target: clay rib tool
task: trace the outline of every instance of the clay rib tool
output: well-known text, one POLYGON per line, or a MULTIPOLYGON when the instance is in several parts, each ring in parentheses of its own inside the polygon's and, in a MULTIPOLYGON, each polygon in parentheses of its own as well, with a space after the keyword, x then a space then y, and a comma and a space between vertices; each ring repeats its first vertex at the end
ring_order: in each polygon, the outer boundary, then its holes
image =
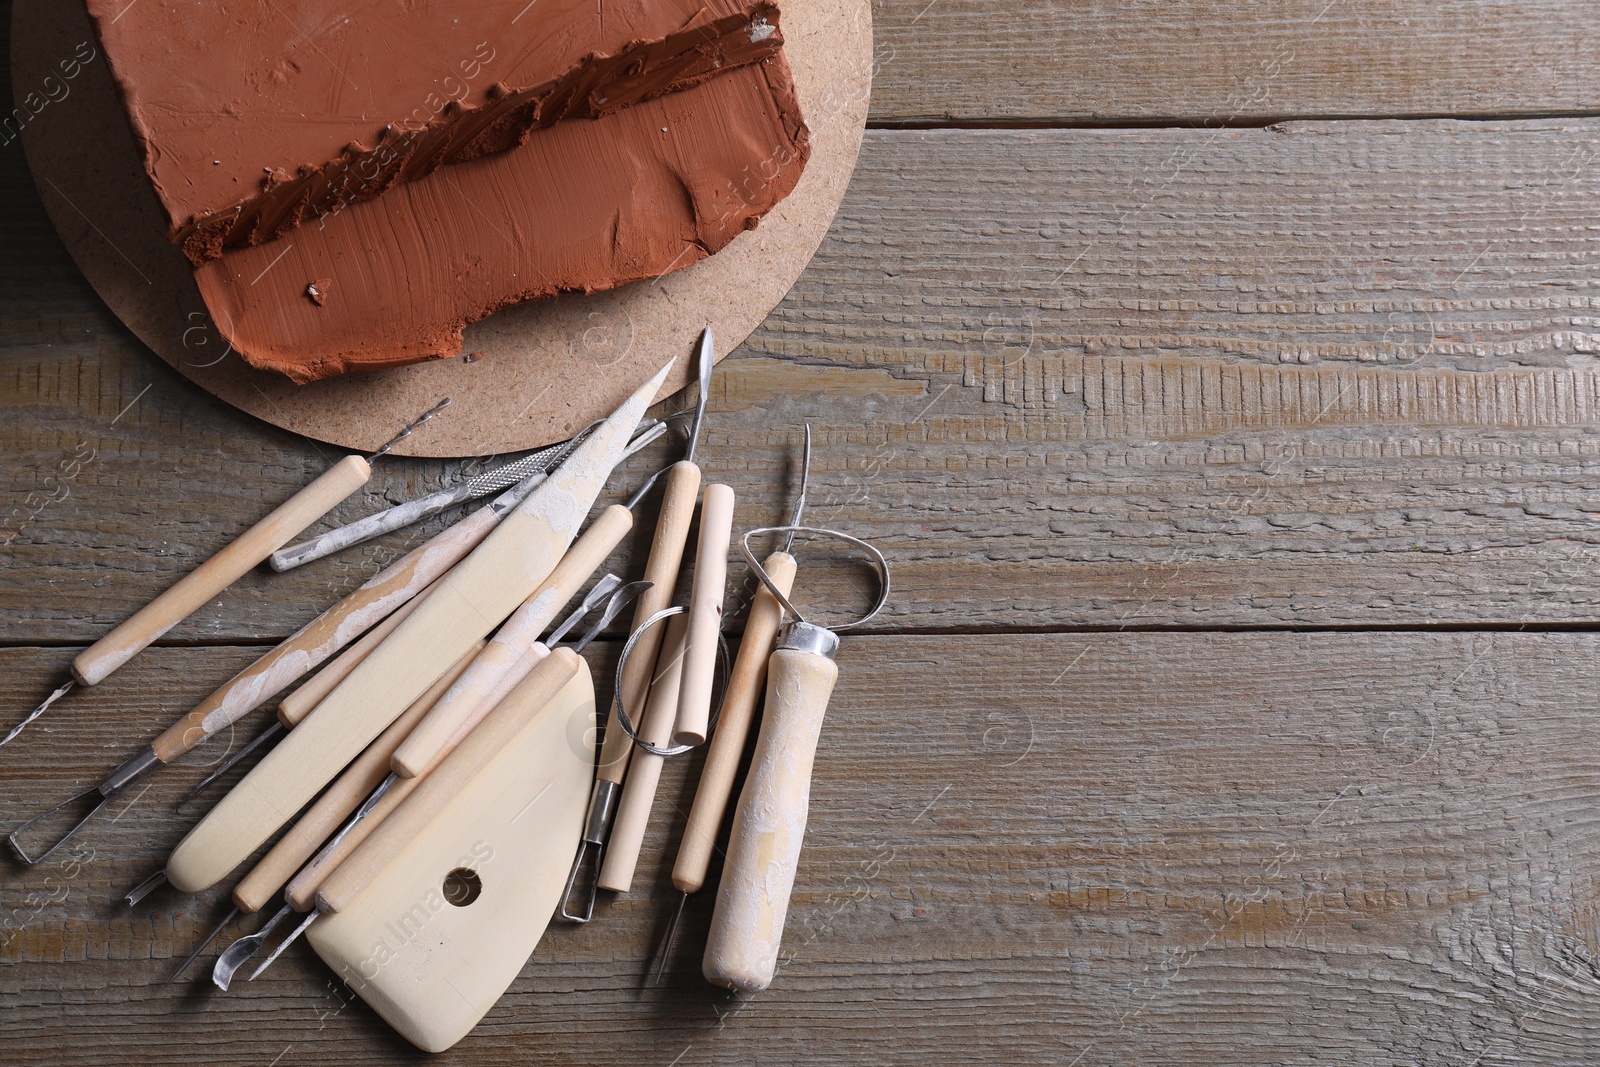
POLYGON ((0 747, 10 742, 58 700, 78 686, 96 685, 267 557, 271 553, 364 485, 370 477, 372 463, 449 403, 448 398, 414 420, 369 457, 347 456, 111 631, 73 659, 70 677, 0 740, 0 747))
MULTIPOLYGON (((717 834, 723 822, 766 677, 768 663, 781 623, 782 607, 765 585, 758 585, 720 708, 717 730, 710 743, 672 871, 672 882, 681 895, 660 947, 657 981, 665 971, 687 900, 705 885, 717 834)), ((785 596, 790 595, 798 564, 792 554, 793 528, 801 523, 805 508, 811 458, 811 430, 807 424, 799 493, 783 548, 770 554, 762 565, 773 585, 785 596)))
MULTIPOLYGON (((314 908, 316 893, 325 877, 353 851, 377 825, 417 787, 428 773, 464 740, 466 735, 454 738, 418 776, 404 777, 391 773, 382 788, 387 790, 371 822, 359 827, 341 841, 331 844, 315 857, 288 886, 285 899, 299 912, 314 908)), ((581 649, 616 618, 644 587, 646 583, 634 583, 624 586, 615 574, 606 574, 579 605, 550 635, 543 647, 557 644, 579 622, 604 600, 607 608, 577 647, 581 649)))
MULTIPOLYGON (((594 770, 595 697, 589 669, 577 658, 575 674, 510 737, 486 738, 475 755, 467 753, 478 731, 430 775, 361 848, 370 848, 436 785, 437 813, 424 820, 423 808, 397 838, 402 848, 368 886, 336 911, 323 913, 309 927, 307 941, 334 973, 407 1038, 427 1051, 443 1051, 464 1036, 494 1005, 527 964, 555 909, 567 861, 576 848, 594 770), (422 902, 428 917, 420 920, 417 903, 422 902), (452 761, 464 757, 458 776, 452 761), (374 957, 379 944, 389 951, 374 957)), ((496 717, 542 700, 519 687, 478 730, 489 728, 496 717)), ((323 894, 362 857, 353 854, 323 886, 323 894)), ((545 667, 564 657, 561 648, 539 666, 545 667)))
MULTIPOLYGON (((506 621, 476 661, 396 754, 395 771, 406 778, 437 762, 441 745, 452 736, 455 744, 525 677, 528 671, 548 652, 547 646, 537 643, 538 635, 549 622, 550 594, 543 586, 506 621)), ((633 525, 633 510, 663 471, 655 472, 623 505, 612 505, 603 510, 564 558, 546 585, 561 577, 560 587, 574 589, 600 566, 633 525)))
POLYGON ((857 627, 874 617, 887 601, 890 581, 887 562, 878 550, 865 541, 834 531, 796 525, 795 532, 841 539, 869 553, 881 581, 881 595, 866 616, 830 629, 806 620, 761 566, 749 549, 749 537, 791 529, 782 527, 751 531, 741 540, 741 549, 752 570, 794 621, 784 629, 769 662, 763 719, 748 775, 737 806, 703 962, 703 973, 711 983, 746 993, 766 989, 774 974, 807 818, 811 773, 822 722, 839 672, 835 660, 840 632, 857 627))
POLYGON ((168 861, 168 877, 178 889, 195 893, 217 882, 278 828, 395 718, 471 645, 505 619, 555 568, 670 369, 670 362, 623 403, 571 456, 450 573, 449 579, 333 691, 302 724, 290 732, 181 843, 168 861))
MULTIPOLYGON (((694 461, 703 424, 714 360, 714 342, 709 325, 702 335, 698 356, 698 397, 686 457, 670 469, 643 577, 653 583, 636 607, 631 632, 639 633, 644 622, 668 606, 674 593, 701 480, 701 471, 694 461)), ((592 914, 598 881, 590 880, 583 912, 570 911, 571 891, 592 856, 596 879, 601 851, 607 838, 633 746, 619 727, 614 709, 608 715, 600 752, 596 778, 581 840, 562 899, 561 918, 585 923, 592 914)), ((645 630, 627 676, 619 680, 619 689, 631 707, 643 707, 660 647, 663 632, 655 628, 645 630)))
POLYGON ((231 679, 171 726, 146 748, 111 773, 104 781, 31 818, 7 835, 11 849, 27 864, 40 862, 78 832, 110 799, 230 725, 332 655, 358 635, 404 605, 470 553, 537 487, 527 479, 395 562, 231 679), (19 840, 31 827, 60 810, 98 794, 98 801, 66 834, 39 855, 29 856, 19 840))
MULTIPOLYGON (((666 755, 695 746, 699 742, 681 737, 685 704, 694 698, 709 706, 719 641, 728 547, 733 524, 734 490, 722 484, 707 485, 703 496, 693 584, 694 595, 688 609, 668 623, 662 654, 667 662, 658 662, 636 743, 643 750, 634 754, 596 883, 599 888, 622 893, 629 892, 666 755)), ((709 713, 697 733, 702 739, 709 728, 709 713)), ((625 709, 618 711, 619 727, 625 722, 625 709)))
MULTIPOLYGON (((364 751, 236 887, 232 895, 237 908, 248 913, 261 910, 320 849, 332 845, 381 816, 376 810, 392 777, 386 774, 387 763, 395 748, 466 666, 475 650, 461 659, 364 751)), ((264 944, 265 937, 246 948, 231 946, 219 958, 212 974, 217 985, 225 991, 233 973, 264 944)), ((293 910, 286 903, 266 926, 270 930, 293 910)), ((268 958, 273 959, 298 935, 293 931, 268 958)))
MULTIPOLYGON (((234 888, 232 895, 233 908, 173 974, 174 981, 200 953, 239 915, 259 912, 342 820, 351 819, 340 832, 346 834, 355 822, 351 813, 364 814, 361 802, 383 778, 391 755, 409 727, 421 720, 431 706, 467 664, 464 656, 359 756, 234 888)), ((218 983, 223 990, 240 963, 262 945, 275 922, 267 924, 242 946, 238 940, 222 954, 230 961, 225 967, 220 957, 214 975, 223 975, 218 983)))
MULTIPOLYGON (((253 981, 325 911, 318 906, 318 895, 326 880, 347 861, 406 801, 436 768, 430 766, 423 775, 407 779, 389 773, 362 808, 371 814, 334 838, 290 882, 284 893, 287 907, 306 915, 265 961, 249 976, 253 981)), ((571 651, 580 653, 619 614, 648 583, 637 582, 618 588, 619 579, 610 574, 549 638, 554 645, 605 597, 601 585, 611 594, 606 609, 571 651)), ((580 676, 580 671, 561 669, 561 683, 547 682, 515 698, 529 703, 527 710, 534 715, 580 676), (551 691, 547 684, 557 684, 551 691)), ((485 752, 496 753, 503 747, 504 737, 496 744, 485 744, 485 752)), ((592 692, 586 669, 581 674, 592 706, 592 692)), ((438 756, 441 764, 459 745, 454 743, 438 756)), ((463 768, 457 768, 459 782, 469 780, 461 775, 463 768)), ((358 895, 362 886, 351 891, 358 895)))
MULTIPOLYGON (((408 846, 411 842, 535 716, 576 677, 588 678, 588 669, 580 654, 633 598, 649 587, 645 582, 634 582, 615 591, 606 611, 574 645, 554 647, 486 718, 434 767, 408 797, 325 879, 315 895, 318 912, 339 912, 356 900, 408 846)), ((545 818, 561 819, 560 813, 546 813, 545 818)))
MULTIPOLYGON (((455 486, 385 509, 301 543, 273 552, 268 561, 273 570, 283 572, 402 528, 457 505, 508 487, 532 475, 545 475, 579 445, 598 421, 567 441, 552 445, 478 475, 455 486)), ((625 458, 644 448, 665 433, 665 424, 652 419, 642 421, 625 458)))

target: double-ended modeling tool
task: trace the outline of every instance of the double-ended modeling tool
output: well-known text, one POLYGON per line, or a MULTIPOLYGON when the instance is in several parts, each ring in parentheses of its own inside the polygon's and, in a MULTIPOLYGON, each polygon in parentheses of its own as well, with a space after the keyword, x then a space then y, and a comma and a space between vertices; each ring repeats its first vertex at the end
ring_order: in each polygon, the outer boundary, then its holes
MULTIPOLYGON (((676 587, 702 477, 701 468, 695 463, 714 367, 714 339, 709 325, 700 338, 697 368, 698 396, 685 459, 670 467, 643 577, 653 584, 638 602, 630 632, 638 636, 638 645, 618 686, 630 707, 644 706, 662 645, 663 630, 643 625, 670 604, 676 587)), ((594 912, 603 849, 608 836, 634 745, 618 725, 614 702, 602 738, 595 783, 581 841, 571 868, 561 906, 561 917, 569 922, 586 923, 594 912), (584 870, 591 869, 581 908, 573 909, 573 893, 584 870)))
POLYGON ((450 403, 447 397, 411 422, 370 456, 347 456, 105 636, 75 657, 71 666, 71 678, 55 690, 0 740, 0 747, 10 742, 51 706, 77 686, 95 686, 151 644, 365 484, 371 476, 371 464, 450 403))

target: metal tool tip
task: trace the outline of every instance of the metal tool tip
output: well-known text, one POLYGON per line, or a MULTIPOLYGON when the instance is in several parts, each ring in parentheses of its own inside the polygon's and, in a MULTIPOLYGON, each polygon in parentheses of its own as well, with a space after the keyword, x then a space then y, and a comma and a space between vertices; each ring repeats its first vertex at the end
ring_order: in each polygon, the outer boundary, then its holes
POLYGON ((137 906, 144 898, 168 881, 164 869, 159 869, 128 892, 125 896, 125 902, 130 907, 137 906))
POLYGON ((428 421, 452 403, 452 397, 445 397, 437 403, 407 424, 396 435, 367 457, 369 462, 386 454, 401 441, 410 436, 423 424, 428 421))
POLYGON ((598 877, 603 847, 586 840, 581 843, 563 892, 561 908, 559 914, 562 919, 577 924, 587 923, 592 917, 598 893, 598 877), (584 909, 580 912, 571 911, 572 900, 579 876, 586 866, 585 861, 592 851, 594 856, 593 869, 593 878, 588 882, 587 891, 584 895, 584 909))
POLYGON ((7 842, 14 854, 24 863, 31 866, 46 859, 82 829, 85 825, 110 799, 96 786, 67 799, 29 819, 7 835, 7 842), (65 808, 92 796, 100 797, 99 801, 66 832, 40 854, 30 855, 23 846, 20 839, 37 824, 65 808))
POLYGON ((76 679, 70 679, 49 695, 19 723, 8 732, 0 741, 0 748, 7 744, 20 734, 24 729, 38 718, 53 704, 75 688, 77 684, 76 679))
POLYGON ((671 953, 675 938, 689 895, 685 892, 681 892, 678 904, 664 936, 654 981, 658 984, 662 982, 671 953))

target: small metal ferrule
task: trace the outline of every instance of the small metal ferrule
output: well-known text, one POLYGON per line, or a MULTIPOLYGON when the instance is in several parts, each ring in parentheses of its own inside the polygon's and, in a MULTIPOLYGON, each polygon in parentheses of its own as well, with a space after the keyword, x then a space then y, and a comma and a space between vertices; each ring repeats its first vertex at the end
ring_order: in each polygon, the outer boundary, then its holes
POLYGON ((836 656, 840 641, 839 637, 835 632, 818 625, 801 621, 797 621, 788 625, 781 631, 777 645, 777 650, 795 650, 821 656, 832 661, 836 656))
POLYGON ((617 783, 601 779, 596 784, 592 795, 582 840, 595 845, 603 845, 609 832, 610 825, 616 809, 616 803, 620 789, 617 783))
POLYGON ((108 799, 122 792, 164 764, 153 749, 147 748, 128 760, 111 773, 99 786, 100 793, 108 799))

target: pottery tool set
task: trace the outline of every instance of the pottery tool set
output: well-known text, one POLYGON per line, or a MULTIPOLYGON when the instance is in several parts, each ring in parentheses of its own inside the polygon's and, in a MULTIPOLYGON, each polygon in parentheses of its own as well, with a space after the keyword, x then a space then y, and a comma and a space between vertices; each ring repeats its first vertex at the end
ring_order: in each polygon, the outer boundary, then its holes
MULTIPOLYGON (((703 970, 711 982, 748 992, 771 982, 806 819, 811 763, 834 678, 837 633, 866 620, 825 628, 793 607, 795 535, 841 538, 870 557, 882 587, 873 615, 888 596, 888 565, 874 547, 844 534, 801 525, 812 444, 808 427, 799 493, 789 525, 750 531, 738 542, 760 585, 732 668, 721 626, 736 513, 733 489, 704 479, 697 460, 714 360, 709 327, 697 350, 698 395, 684 456, 581 526, 618 464, 667 430, 643 415, 673 366, 663 367, 612 413, 573 438, 287 549, 283 546, 363 484, 377 455, 347 458, 73 662, 73 680, 23 720, 32 722, 71 685, 96 683, 254 565, 288 569, 487 495, 494 497, 387 567, 240 672, 95 786, 21 823, 7 838, 19 860, 35 864, 83 828, 108 800, 275 699, 277 719, 239 755, 266 752, 173 849, 164 866, 126 895, 131 907, 164 886, 195 894, 226 880, 264 848, 233 885, 230 911, 174 973, 174 980, 244 915, 268 916, 224 948, 210 969, 211 984, 226 992, 256 954, 277 943, 247 974, 253 980, 301 936, 347 984, 413 1044, 433 1052, 449 1048, 479 1023, 527 962, 553 917, 588 923, 600 892, 629 893, 666 758, 710 744, 672 879, 681 897, 660 954, 664 968, 685 899, 707 882, 715 838, 731 804, 735 819, 703 970), (634 508, 660 479, 664 492, 639 581, 597 573, 634 526, 634 508), (582 651, 631 606, 634 613, 604 717, 582 651), (734 804, 735 779, 765 683, 766 712, 745 790, 734 804), (756 534, 786 538, 762 564, 748 546, 756 534), (687 599, 672 603, 687 556, 693 559, 687 599), (588 619, 581 639, 562 643, 588 619)), ((411 434, 441 403, 400 431, 411 434)), ((208 775, 183 804, 227 769, 208 775)))

